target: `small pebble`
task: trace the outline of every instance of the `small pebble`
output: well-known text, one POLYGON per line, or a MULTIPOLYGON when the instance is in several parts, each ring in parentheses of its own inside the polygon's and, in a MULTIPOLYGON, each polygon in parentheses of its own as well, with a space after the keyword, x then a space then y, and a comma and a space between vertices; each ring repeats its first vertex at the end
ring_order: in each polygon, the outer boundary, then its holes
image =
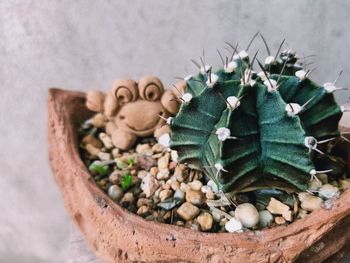
POLYGON ((263 211, 259 211, 259 225, 262 229, 263 228, 271 226, 274 220, 274 218, 272 214, 267 210, 261 210, 263 211))
POLYGON ((206 200, 205 196, 202 192, 198 191, 190 190, 186 192, 186 201, 191 203, 195 205, 202 205, 204 204, 206 200))
POLYGON ((327 199, 334 198, 334 197, 338 197, 340 194, 339 189, 336 187, 330 184, 325 184, 320 188, 318 192, 320 197, 327 199))
POLYGON ((176 199, 182 202, 185 200, 185 193, 179 189, 178 188, 175 192, 173 197, 175 198, 173 199, 176 199))
POLYGON ((292 222, 292 217, 293 219, 292 215, 292 211, 291 210, 287 210, 289 211, 283 212, 282 217, 287 221, 292 222))
POLYGON ((108 121, 107 117, 103 114, 101 113, 97 113, 97 115, 96 113, 92 119, 92 123, 94 127, 99 128, 103 128, 107 125, 106 124, 108 121))
POLYGON ((210 213, 206 212, 202 212, 197 218, 197 221, 200 226, 201 230, 203 231, 207 231, 211 230, 211 229, 213 225, 213 218, 210 213))
POLYGON ((138 144, 136 147, 136 153, 142 154, 147 151, 150 150, 151 150, 151 148, 149 144, 138 144))
POLYGON ((85 136, 84 137, 82 140, 83 145, 85 145, 89 144, 95 147, 96 148, 101 149, 103 146, 101 142, 96 138, 93 135, 89 134, 85 136))
POLYGON ((141 188, 142 190, 146 195, 146 197, 149 197, 153 195, 157 189, 158 187, 158 182, 154 176, 152 176, 149 172, 142 180, 141 184, 141 188))
POLYGON ((117 185, 113 185, 108 188, 108 195, 111 199, 115 201, 119 201, 123 196, 124 194, 122 188, 117 185))
POLYGON ((150 169, 150 173, 154 176, 156 177, 159 171, 160 170, 156 167, 153 167, 150 169))
POLYGON ((188 184, 192 190, 196 191, 200 191, 202 186, 203 186, 202 182, 199 181, 199 180, 195 180, 189 183, 188 184))
POLYGON ((152 148, 153 152, 158 153, 159 153, 163 152, 164 148, 161 144, 155 144, 152 148))
POLYGON ((171 156, 171 160, 175 162, 177 162, 178 158, 178 154, 177 151, 172 150, 170 154, 171 156))
POLYGON ((190 188, 187 184, 183 183, 181 183, 180 186, 180 190, 183 190, 181 191, 186 192, 190 190, 190 188))
POLYGON ((137 160, 137 166, 142 169, 145 170, 150 171, 153 175, 152 169, 156 168, 157 170, 154 175, 158 172, 158 168, 154 166, 158 165, 157 164, 157 160, 156 160, 149 156, 143 155, 138 155, 137 160))
POLYGON ((213 220, 216 222, 220 222, 220 221, 222 218, 222 214, 217 212, 216 210, 212 210, 211 213, 213 217, 213 220))
POLYGON ((210 200, 211 200, 215 199, 215 195, 214 192, 210 191, 211 192, 206 193, 206 198, 210 200))
POLYGON ((188 173, 186 171, 187 168, 184 165, 180 164, 175 168, 174 175, 175 177, 180 183, 185 181, 187 179, 188 175, 188 173))
POLYGON ((163 190, 159 193, 159 197, 161 201, 162 202, 171 197, 173 193, 173 191, 169 189, 165 189, 167 190, 163 190))
POLYGON ((137 172, 137 177, 141 179, 142 180, 148 173, 148 172, 144 170, 141 170, 137 172))
POLYGON ((344 179, 340 180, 339 184, 340 182, 340 185, 341 189, 345 191, 345 190, 350 189, 350 179, 344 179))
POLYGON ((101 151, 101 152, 98 153, 98 158, 99 156, 100 160, 104 161, 108 161, 112 159, 111 156, 111 154, 110 153, 106 153, 101 151))
POLYGON ((86 146, 85 144, 85 149, 88 153, 94 157, 97 157, 101 151, 99 148, 97 148, 91 144, 87 144, 86 146))
POLYGON ((199 231, 200 229, 200 227, 198 223, 194 221, 188 221, 187 223, 186 221, 185 227, 186 227, 195 231, 199 231))
POLYGON ((231 232, 229 233, 238 232, 242 232, 243 228, 243 226, 241 222, 234 218, 231 218, 230 220, 225 223, 225 227, 226 231, 231 232))
POLYGON ((328 175, 326 174, 318 174, 316 175, 318 179, 323 183, 321 184, 327 184, 328 182, 328 175))
POLYGON ((322 184, 321 180, 317 179, 314 179, 310 181, 309 184, 309 190, 312 191, 317 191, 321 188, 322 184))
POLYGON ((180 183, 177 181, 173 182, 171 182, 170 187, 171 185, 171 189, 173 189, 175 191, 179 189, 180 189, 180 183))
POLYGON ((289 210, 290 210, 289 206, 288 206, 276 199, 272 197, 271 197, 270 201, 266 209, 273 214, 281 215, 289 210))
POLYGON ((113 184, 120 184, 121 180, 122 180, 123 174, 121 171, 117 170, 113 171, 109 176, 109 181, 113 184))
POLYGON ((235 210, 235 217, 242 223, 244 227, 250 228, 253 227, 258 224, 259 220, 259 214, 257 210, 252 204, 248 203, 244 203, 238 205, 235 210))
POLYGON ((145 216, 146 215, 150 212, 150 208, 148 206, 144 205, 144 206, 139 207, 138 211, 137 209, 137 214, 141 216, 145 216))
POLYGON ((156 178, 159 180, 165 180, 169 179, 169 170, 167 169, 162 169, 157 173, 156 178))
POLYGON ((200 211, 197 207, 192 204, 188 202, 184 202, 177 210, 177 213, 180 217, 186 221, 188 221, 194 219, 200 212, 200 211))
POLYGON ((299 218, 303 218, 309 213, 307 211, 301 208, 300 208, 298 212, 298 213, 297 217, 299 218))
POLYGON ((122 198, 120 202, 123 207, 127 207, 134 203, 135 199, 134 195, 132 193, 128 192, 129 193, 125 193, 125 194, 122 198))
POLYGON ((213 180, 209 180, 207 184, 212 190, 214 193, 218 193, 219 192, 218 188, 216 184, 213 180))
POLYGON ((101 132, 99 135, 99 138, 102 142, 105 147, 109 150, 113 148, 114 148, 114 146, 112 142, 112 139, 105 133, 101 132))
POLYGON ((139 198, 137 201, 137 206, 138 208, 142 206, 147 205, 147 206, 151 205, 152 201, 152 200, 145 198, 139 198))
POLYGON ((120 150, 118 148, 114 148, 112 151, 112 154, 113 158, 117 158, 120 157, 120 150))
POLYGON ((305 210, 310 212, 320 208, 323 202, 323 201, 320 197, 314 196, 306 192, 302 192, 298 194, 298 197, 301 203, 301 205, 300 206, 305 210))
POLYGON ((169 155, 168 153, 166 154, 162 157, 158 159, 158 169, 161 170, 163 169, 168 170, 169 160, 169 155))
POLYGON ((285 224, 286 222, 286 220, 281 216, 277 216, 275 219, 275 223, 279 225, 285 224))

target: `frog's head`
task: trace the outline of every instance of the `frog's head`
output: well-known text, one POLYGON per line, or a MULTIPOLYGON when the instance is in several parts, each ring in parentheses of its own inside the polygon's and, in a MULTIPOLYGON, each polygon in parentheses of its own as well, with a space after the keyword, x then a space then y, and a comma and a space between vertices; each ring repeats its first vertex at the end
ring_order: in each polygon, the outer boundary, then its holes
POLYGON ((165 117, 165 118, 174 114, 178 111, 179 105, 172 90, 165 90, 161 81, 155 77, 142 77, 138 83, 130 79, 124 79, 115 81, 111 91, 107 95, 104 104, 105 114, 116 123, 118 128, 128 132, 133 133, 139 137, 143 137, 152 135, 155 129, 163 125, 164 121, 160 116, 165 117))

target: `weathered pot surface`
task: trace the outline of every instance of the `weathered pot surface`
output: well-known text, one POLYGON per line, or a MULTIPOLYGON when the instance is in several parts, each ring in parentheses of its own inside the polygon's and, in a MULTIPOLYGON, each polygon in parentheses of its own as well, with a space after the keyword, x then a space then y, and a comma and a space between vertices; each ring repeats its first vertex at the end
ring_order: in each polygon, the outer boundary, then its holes
MULTIPOLYGON (((260 231, 241 233, 203 233, 176 226, 147 221, 127 211, 109 199, 103 191, 97 186, 80 158, 78 147, 76 127, 78 121, 92 115, 85 107, 85 93, 67 91, 56 89, 49 89, 49 150, 50 160, 54 175, 62 193, 65 205, 69 213, 90 246, 98 256, 106 262, 130 262, 134 261, 151 262, 309 262, 336 261, 350 239, 350 189, 345 192, 327 208, 322 208, 299 220, 287 226, 281 226, 260 231)), ((350 152, 349 146, 345 151, 350 152)), ((347 158, 350 162, 350 153, 347 158)))

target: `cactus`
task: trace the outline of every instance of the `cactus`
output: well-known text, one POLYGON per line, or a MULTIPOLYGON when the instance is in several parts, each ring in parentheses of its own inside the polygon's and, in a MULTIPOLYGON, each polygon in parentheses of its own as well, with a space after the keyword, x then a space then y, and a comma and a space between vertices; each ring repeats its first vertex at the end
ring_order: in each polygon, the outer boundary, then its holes
POLYGON ((325 145, 341 136, 337 126, 342 114, 342 109, 335 101, 333 92, 339 89, 332 82, 320 86, 308 78, 310 71, 303 70, 294 52, 288 50, 266 58, 264 67, 258 60, 262 72, 258 73, 253 72, 254 58, 250 59, 246 51, 236 52, 237 47, 233 49, 232 57, 225 60, 219 54, 224 66, 213 73, 212 68, 204 64, 204 58, 201 58, 202 66, 194 62, 200 69, 198 76, 186 76, 187 90, 178 98, 183 102, 176 116, 168 120, 171 129, 170 148, 177 151, 179 162, 187 164, 192 168, 201 170, 216 183, 221 191, 235 193, 249 189, 276 187, 282 189, 293 189, 306 190, 308 181, 319 172, 334 172, 334 166, 339 167, 339 173, 343 173, 343 167, 328 155, 325 145), (324 171, 318 171, 314 161, 320 157, 324 159, 322 168, 333 167, 324 171))

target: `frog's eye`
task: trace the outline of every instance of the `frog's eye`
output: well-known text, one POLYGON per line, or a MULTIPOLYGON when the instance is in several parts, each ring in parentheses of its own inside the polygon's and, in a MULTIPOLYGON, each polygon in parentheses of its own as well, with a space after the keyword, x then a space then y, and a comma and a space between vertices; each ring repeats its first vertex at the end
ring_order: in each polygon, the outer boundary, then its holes
POLYGON ((164 91, 163 85, 159 79, 155 77, 143 77, 139 82, 139 87, 140 97, 146 100, 151 101, 155 101, 160 100, 161 97, 164 91))
POLYGON ((113 91, 112 91, 116 99, 120 105, 122 105, 128 103, 128 102, 136 100, 138 94, 136 84, 136 82, 132 80, 119 80, 114 83, 113 87, 113 91))

